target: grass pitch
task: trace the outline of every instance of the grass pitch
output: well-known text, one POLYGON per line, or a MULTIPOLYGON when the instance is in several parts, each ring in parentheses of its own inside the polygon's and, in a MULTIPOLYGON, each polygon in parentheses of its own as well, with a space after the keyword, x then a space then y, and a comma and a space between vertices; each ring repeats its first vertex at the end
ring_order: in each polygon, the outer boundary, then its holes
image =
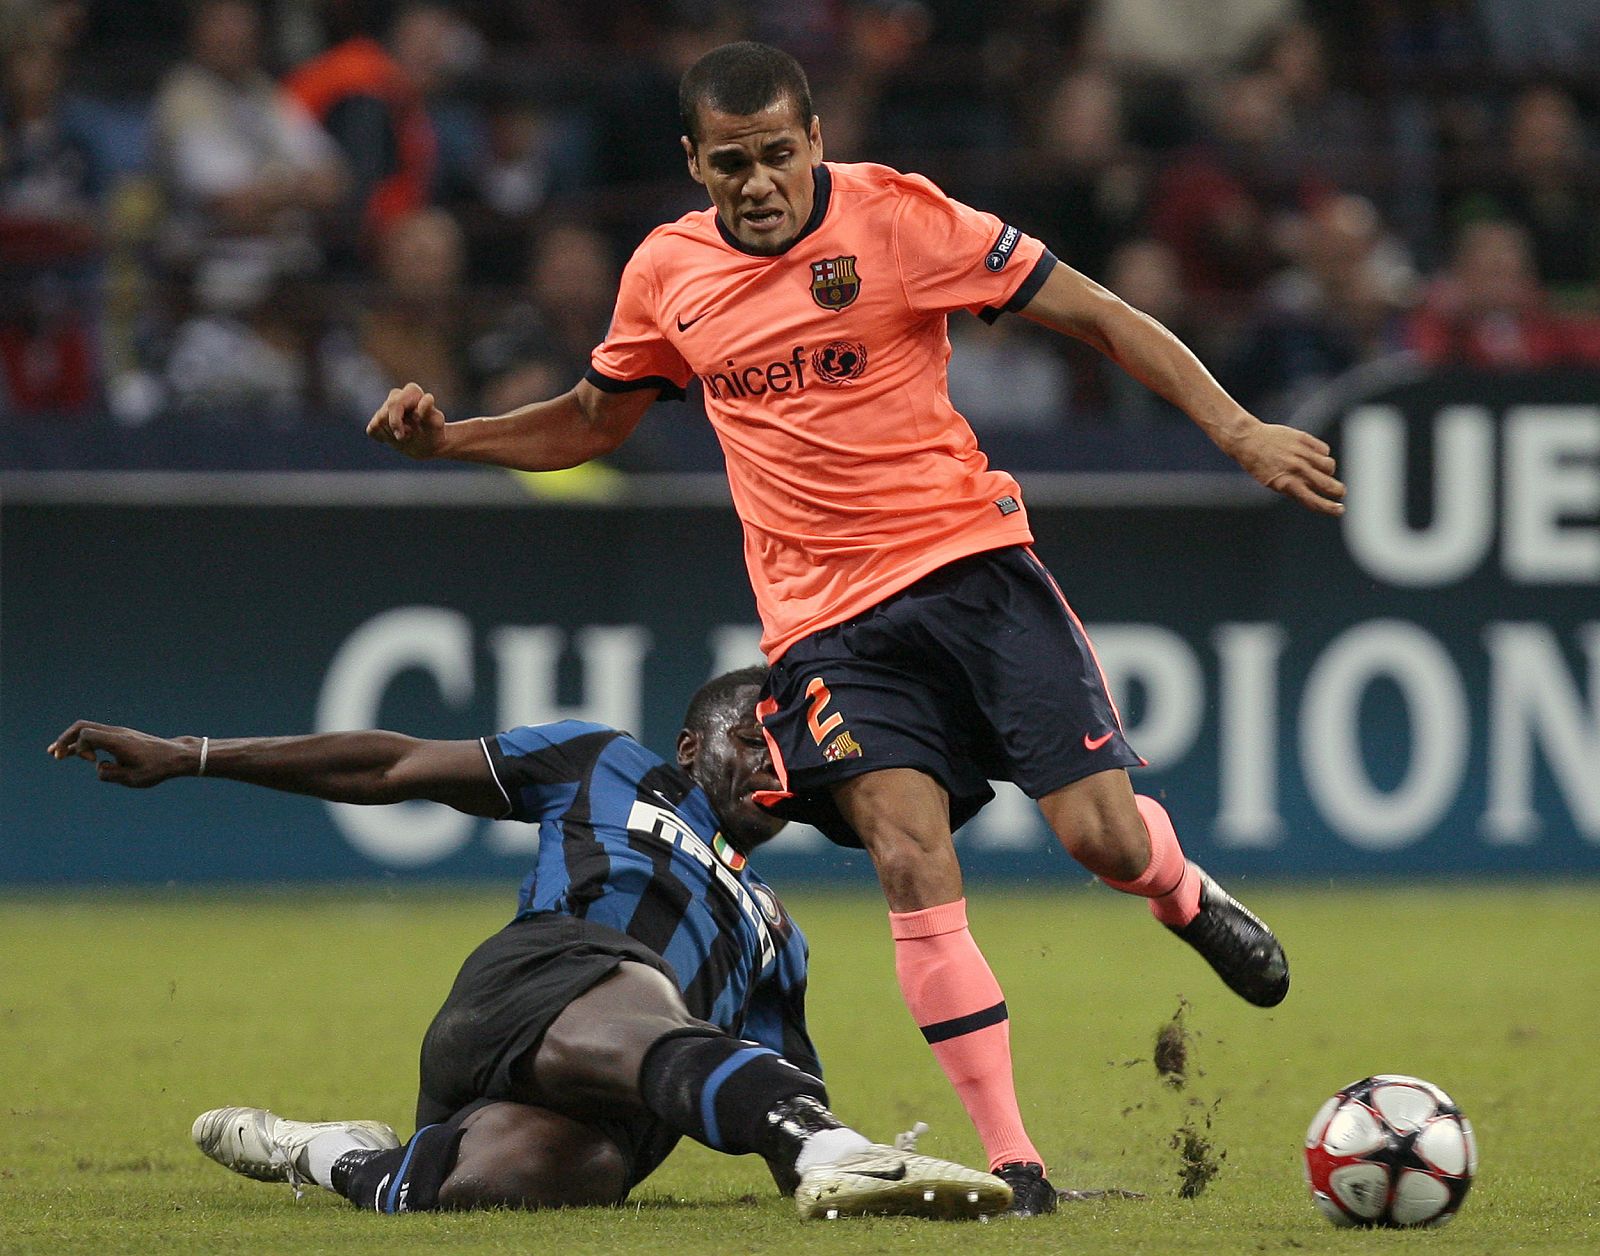
MULTIPOLYGON (((417 1044, 462 957, 509 915, 511 888, 13 896, 0 901, 0 1253, 327 1253, 726 1252, 1040 1251, 1085 1253, 1406 1252, 1593 1252, 1600 1249, 1600 885, 1494 886, 1238 889, 1280 931, 1291 957, 1295 987, 1283 1008, 1261 1013, 1229 995, 1196 957, 1148 919, 1140 905, 1096 888, 1029 893, 979 886, 970 893, 973 925, 1007 992, 1025 1116, 1061 1187, 1120 1188, 1149 1196, 1067 1205, 1057 1217, 959 1227, 901 1219, 800 1223, 755 1158, 729 1159, 687 1144, 620 1209, 381 1218, 359 1214, 328 1194, 247 1182, 204 1160, 188 1142, 190 1120, 206 1107, 246 1102, 298 1117, 377 1116, 409 1134, 417 1044), (1478 1180, 1458 1220, 1439 1232, 1334 1231, 1313 1209, 1301 1180, 1300 1143, 1313 1111, 1338 1086, 1378 1071, 1417 1073, 1450 1091, 1477 1127, 1483 1156, 1478 1180), (1182 1062, 1183 1087, 1164 1081, 1153 1064, 1163 1029, 1162 1060, 1182 1062)), ((923 1151, 974 1162, 982 1157, 975 1136, 898 999, 883 907, 872 894, 809 892, 786 899, 813 942, 812 1019, 837 1111, 878 1138, 927 1120, 923 1151)))

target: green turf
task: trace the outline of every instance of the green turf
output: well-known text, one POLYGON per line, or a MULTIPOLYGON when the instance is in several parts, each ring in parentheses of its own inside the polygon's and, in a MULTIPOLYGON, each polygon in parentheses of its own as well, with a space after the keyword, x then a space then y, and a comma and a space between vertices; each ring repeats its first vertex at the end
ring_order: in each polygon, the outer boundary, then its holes
MULTIPOLYGON (((685 1147, 620 1210, 375 1218, 316 1191, 297 1203, 288 1189, 241 1180, 201 1158, 187 1138, 194 1114, 224 1103, 266 1104, 289 1116, 376 1116, 408 1133, 417 1043, 461 956, 506 916, 508 892, 387 891, 11 897, 0 902, 0 1253, 167 1253, 468 1252, 709 1252, 1066 1251, 1077 1253, 1396 1252, 1593 1252, 1600 1249, 1600 885, 1254 890, 1248 897, 1281 931, 1294 963, 1295 991, 1280 1011, 1259 1013, 1226 994, 1195 957, 1119 895, 1074 886, 1052 896, 975 888, 972 922, 1008 993, 1025 1115, 1063 1186, 1129 1188, 1151 1197, 1074 1205, 1051 1219, 958 1227, 900 1219, 800 1224, 757 1162, 685 1147), (1439 1232, 1336 1232, 1312 1209, 1301 1180, 1300 1143, 1311 1114, 1336 1086, 1376 1071, 1414 1072, 1447 1088, 1475 1121, 1483 1156, 1479 1180, 1455 1224, 1439 1232), (1185 998, 1191 1077, 1181 1092, 1162 1083, 1150 1063, 1156 1036, 1185 998), (1183 1200, 1173 1133, 1186 1124, 1209 1143, 1219 1171, 1199 1197, 1183 1200)), ((880 1138, 925 1119, 924 1151, 972 1161, 977 1142, 898 999, 882 906, 866 894, 789 896, 813 943, 812 1018, 838 1111, 880 1138)))

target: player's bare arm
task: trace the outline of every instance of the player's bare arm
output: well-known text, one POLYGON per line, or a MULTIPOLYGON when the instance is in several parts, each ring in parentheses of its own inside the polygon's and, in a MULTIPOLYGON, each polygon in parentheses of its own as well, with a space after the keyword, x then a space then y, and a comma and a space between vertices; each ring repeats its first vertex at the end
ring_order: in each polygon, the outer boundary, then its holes
POLYGON ((1154 319, 1127 305, 1111 292, 1066 265, 1057 265, 1022 313, 1034 321, 1093 345, 1147 387, 1184 410, 1209 437, 1261 484, 1323 514, 1341 515, 1345 486, 1335 477, 1336 465, 1328 445, 1313 435, 1288 426, 1263 423, 1233 400, 1185 345, 1154 319))
POLYGON ((386 731, 345 732, 299 736, 225 739, 193 737, 164 738, 134 729, 78 720, 53 741, 46 751, 58 760, 77 758, 94 763, 100 780, 133 788, 149 788, 176 777, 206 775, 339 802, 378 804, 421 799, 442 802, 466 813, 494 818, 504 815, 507 808, 478 741, 425 741, 386 731))
POLYGON ((499 415, 448 422, 433 395, 414 382, 392 390, 367 425, 367 435, 419 461, 441 458, 489 464, 530 472, 568 469, 616 450, 631 433, 660 391, 651 387, 610 394, 583 380, 570 392, 499 415))

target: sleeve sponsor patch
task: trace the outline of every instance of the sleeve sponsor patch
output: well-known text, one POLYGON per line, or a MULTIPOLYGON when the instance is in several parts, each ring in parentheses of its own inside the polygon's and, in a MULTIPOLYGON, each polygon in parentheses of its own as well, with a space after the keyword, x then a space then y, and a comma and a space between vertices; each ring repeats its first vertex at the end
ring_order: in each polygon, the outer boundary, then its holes
POLYGON ((1018 229, 1010 225, 1005 224, 985 259, 985 265, 991 272, 999 272, 1006 266, 1021 238, 1021 234, 1018 229))

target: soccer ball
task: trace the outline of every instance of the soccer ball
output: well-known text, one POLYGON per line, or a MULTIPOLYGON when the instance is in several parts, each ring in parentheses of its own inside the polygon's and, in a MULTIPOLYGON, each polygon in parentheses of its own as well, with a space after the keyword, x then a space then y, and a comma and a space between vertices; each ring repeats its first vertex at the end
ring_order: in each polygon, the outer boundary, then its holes
POLYGON ((1328 1219, 1339 1226, 1417 1227, 1446 1223, 1461 1206, 1477 1170, 1477 1148, 1471 1125, 1446 1093, 1426 1081, 1406 1075, 1376 1075, 1348 1085, 1325 1102, 1312 1121, 1305 1140, 1306 1174, 1315 1202, 1328 1219))

